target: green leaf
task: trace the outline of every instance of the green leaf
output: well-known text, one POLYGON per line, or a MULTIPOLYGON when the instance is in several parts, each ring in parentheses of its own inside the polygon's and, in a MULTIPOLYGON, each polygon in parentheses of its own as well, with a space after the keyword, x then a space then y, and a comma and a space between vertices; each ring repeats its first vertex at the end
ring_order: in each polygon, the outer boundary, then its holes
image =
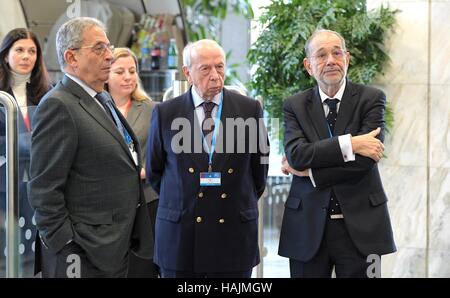
MULTIPOLYGON (((288 1, 274 0, 264 10, 258 21, 259 25, 265 28, 250 49, 247 55, 247 63, 251 66, 257 66, 248 86, 254 96, 263 96, 266 114, 271 118, 278 118, 282 121, 282 105, 284 100, 295 93, 315 86, 316 82, 306 71, 303 66, 303 61, 305 57, 304 46, 310 35, 318 28, 327 28, 341 33, 347 42, 347 47, 351 54, 348 76, 352 81, 366 84, 370 84, 383 70, 389 60, 383 45, 390 32, 392 32, 395 22, 395 15, 397 11, 382 7, 372 11, 367 11, 366 0, 292 0, 288 1)), ((388 104, 386 112, 387 131, 391 130, 393 119, 393 113, 388 104)), ((280 130, 284 126, 280 122, 280 130)))

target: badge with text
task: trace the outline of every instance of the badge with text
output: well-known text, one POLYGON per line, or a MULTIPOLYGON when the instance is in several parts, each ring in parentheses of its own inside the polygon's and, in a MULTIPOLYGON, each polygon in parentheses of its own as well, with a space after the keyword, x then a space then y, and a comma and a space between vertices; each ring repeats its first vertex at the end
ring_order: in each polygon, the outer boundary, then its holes
POLYGON ((219 172, 201 172, 200 175, 200 186, 220 186, 221 184, 221 173, 219 172))

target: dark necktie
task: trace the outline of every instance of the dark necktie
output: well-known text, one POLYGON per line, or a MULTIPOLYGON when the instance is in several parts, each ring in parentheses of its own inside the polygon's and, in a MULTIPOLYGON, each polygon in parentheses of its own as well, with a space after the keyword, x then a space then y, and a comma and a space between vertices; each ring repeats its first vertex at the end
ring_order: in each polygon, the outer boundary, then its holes
MULTIPOLYGON (((329 112, 326 118, 332 135, 334 135, 334 131, 337 117, 337 105, 339 101, 338 99, 331 99, 329 98, 325 100, 325 102, 329 108, 329 112)), ((340 218, 340 217, 342 213, 339 203, 335 195, 333 190, 331 193, 331 197, 330 202, 329 211, 331 218, 340 218)))
POLYGON ((329 112, 326 118, 327 121, 330 128, 331 134, 334 135, 334 130, 337 117, 337 105, 339 101, 338 99, 331 99, 329 98, 325 100, 325 102, 329 108, 329 112))
POLYGON ((126 137, 128 134, 125 129, 115 109, 114 108, 112 100, 109 94, 105 92, 101 92, 96 95, 95 98, 97 98, 106 110, 106 113, 109 117, 116 125, 116 126, 127 144, 128 144, 128 141, 126 137))
POLYGON ((204 120, 202 122, 202 128, 203 134, 205 137, 209 134, 214 130, 214 121, 212 117, 212 111, 215 105, 215 103, 213 102, 208 102, 204 101, 202 105, 204 110, 205 116, 204 120))

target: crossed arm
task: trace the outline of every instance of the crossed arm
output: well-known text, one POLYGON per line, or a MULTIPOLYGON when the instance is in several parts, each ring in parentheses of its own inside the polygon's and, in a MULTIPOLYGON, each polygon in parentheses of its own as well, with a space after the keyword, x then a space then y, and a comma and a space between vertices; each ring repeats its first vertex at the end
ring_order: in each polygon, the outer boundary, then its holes
POLYGON ((307 138, 303 129, 288 101, 284 106, 285 124, 285 148, 286 156, 282 160, 282 168, 283 173, 306 177, 313 173, 314 179, 316 186, 330 186, 356 177, 371 169, 375 163, 379 161, 383 155, 384 149, 383 141, 385 97, 381 91, 379 96, 375 97, 371 104, 371 107, 366 111, 362 120, 361 125, 357 133, 351 136, 351 140, 352 150, 355 155, 355 161, 345 162, 342 156, 337 136, 327 139, 312 142, 307 138))

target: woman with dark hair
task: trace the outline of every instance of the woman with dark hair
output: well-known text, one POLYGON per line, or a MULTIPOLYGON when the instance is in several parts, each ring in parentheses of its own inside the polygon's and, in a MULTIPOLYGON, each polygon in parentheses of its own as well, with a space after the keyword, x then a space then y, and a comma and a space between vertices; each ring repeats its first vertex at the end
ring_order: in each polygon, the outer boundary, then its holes
MULTIPOLYGON (((27 29, 23 28, 17 28, 6 34, 0 46, 0 90, 8 93, 15 98, 20 110, 18 114, 19 143, 19 227, 21 231, 19 241, 19 251, 21 262, 21 276, 32 276, 32 262, 33 256, 35 227, 32 221, 33 212, 28 202, 27 187, 29 163, 30 159, 31 121, 35 107, 50 88, 49 77, 43 59, 40 44, 35 34, 27 29)), ((6 166, 0 162, 0 226, 4 223, 4 218, 6 190, 6 166)), ((0 106, 0 158, 5 156, 6 143, 5 134, 5 113, 2 106, 0 106)), ((4 248, 2 244, 0 258, 0 266, 3 266, 4 248)), ((3 228, 0 233, 3 234, 3 228)), ((0 235, 3 239, 4 235, 0 235)))

